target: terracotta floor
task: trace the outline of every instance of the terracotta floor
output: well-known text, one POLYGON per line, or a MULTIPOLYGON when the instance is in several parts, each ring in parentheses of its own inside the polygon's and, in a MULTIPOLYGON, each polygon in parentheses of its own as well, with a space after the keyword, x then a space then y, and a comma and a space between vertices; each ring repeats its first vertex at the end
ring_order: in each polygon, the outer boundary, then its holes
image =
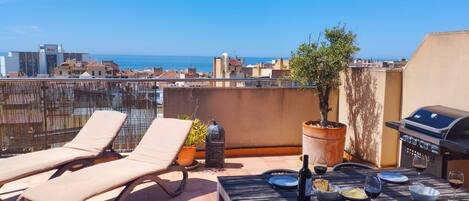
MULTIPOLYGON (((216 181, 217 176, 234 175, 246 175, 259 174, 269 169, 284 168, 298 170, 301 165, 298 156, 277 156, 273 157, 260 157, 238 158, 230 158, 226 160, 226 169, 206 169, 202 167, 190 172, 187 187, 184 193, 175 198, 171 198, 165 194, 155 183, 148 183, 140 185, 136 188, 128 200, 130 201, 169 200, 194 200, 201 201, 216 200, 216 181)), ((38 185, 46 181, 53 171, 48 172, 26 178, 4 185, 0 190, 0 199, 7 201, 14 201, 17 197, 24 189, 38 185)), ((120 188, 94 197, 89 200, 111 200, 118 195, 120 188)), ((176 185, 180 175, 179 173, 164 175, 163 179, 168 179, 171 185, 176 185)))

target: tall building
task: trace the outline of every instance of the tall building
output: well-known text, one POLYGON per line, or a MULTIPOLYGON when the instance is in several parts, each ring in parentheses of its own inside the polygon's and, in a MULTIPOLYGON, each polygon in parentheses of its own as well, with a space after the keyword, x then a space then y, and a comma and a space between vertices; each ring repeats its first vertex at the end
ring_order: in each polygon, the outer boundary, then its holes
MULTIPOLYGON (((245 78, 250 77, 252 73, 251 68, 246 68, 244 62, 245 61, 241 58, 235 57, 230 57, 229 58, 228 53, 223 53, 221 57, 215 57, 213 63, 213 77, 216 78, 245 78)), ((217 81, 216 86, 229 86, 233 87, 237 85, 242 85, 241 83, 231 82, 218 82, 217 81)))
POLYGON ((7 56, 0 56, 0 73, 3 77, 10 73, 18 73, 23 74, 29 77, 34 76, 40 74, 46 74, 53 75, 55 67, 69 59, 74 59, 77 61, 88 61, 91 59, 87 53, 65 53, 61 45, 53 44, 44 44, 39 46, 39 52, 29 52, 15 51, 9 52, 7 56))

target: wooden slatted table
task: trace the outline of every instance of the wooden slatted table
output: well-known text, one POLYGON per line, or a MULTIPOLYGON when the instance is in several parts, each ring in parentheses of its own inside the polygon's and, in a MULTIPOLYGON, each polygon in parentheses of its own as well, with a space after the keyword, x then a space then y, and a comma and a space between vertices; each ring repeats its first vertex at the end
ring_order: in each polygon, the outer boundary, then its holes
MULTIPOLYGON (((261 175, 249 175, 245 176, 224 176, 218 177, 218 200, 230 201, 247 200, 252 200, 256 201, 261 200, 284 201, 296 201, 297 197, 295 190, 286 190, 272 187, 261 175)), ((409 177, 409 182, 403 184, 383 183, 383 188, 381 194, 376 200, 412 200, 408 187, 412 183, 417 181, 417 174, 415 170, 405 169, 397 169, 392 171, 401 173, 409 177)), ((322 178, 329 180, 332 184, 344 187, 363 187, 366 175, 376 173, 374 170, 348 170, 339 172, 329 172, 322 178)), ((447 181, 441 178, 428 174, 422 174, 418 181, 426 185, 436 189, 441 193, 439 200, 447 200, 451 198, 453 190, 447 181)), ((469 190, 465 189, 459 189, 456 195, 458 200, 469 200, 469 190)), ((315 196, 313 200, 317 200, 315 196)))

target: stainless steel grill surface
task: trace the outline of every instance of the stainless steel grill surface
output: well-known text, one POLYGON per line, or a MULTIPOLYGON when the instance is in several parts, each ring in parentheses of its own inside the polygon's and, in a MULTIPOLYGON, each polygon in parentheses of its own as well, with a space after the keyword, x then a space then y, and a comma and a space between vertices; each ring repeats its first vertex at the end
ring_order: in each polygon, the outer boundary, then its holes
POLYGON ((444 177, 446 176, 447 168, 447 164, 449 160, 469 160, 469 112, 439 105, 419 108, 408 117, 404 118, 401 122, 387 122, 386 125, 399 131, 402 143, 401 158, 401 166, 406 167, 411 167, 413 155, 426 155, 431 159, 431 163, 428 169, 433 174, 444 177))

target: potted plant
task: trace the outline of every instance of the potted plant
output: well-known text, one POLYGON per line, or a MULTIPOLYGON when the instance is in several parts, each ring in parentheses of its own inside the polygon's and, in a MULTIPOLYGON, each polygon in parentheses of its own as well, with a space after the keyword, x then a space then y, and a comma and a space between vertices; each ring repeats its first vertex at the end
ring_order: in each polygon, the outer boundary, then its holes
MULTIPOLYGON (((178 154, 177 163, 182 166, 188 166, 192 164, 194 160, 196 151, 196 146, 204 141, 207 135, 208 130, 208 126, 203 123, 200 119, 195 118, 193 121, 193 124, 191 129, 182 148, 178 154)), ((193 118, 187 115, 183 115, 178 118, 180 119, 184 119, 188 120, 193 118)))
POLYGON ((345 26, 340 25, 324 30, 324 37, 320 37, 316 43, 309 42, 301 44, 296 51, 292 53, 290 62, 292 80, 297 81, 302 86, 309 86, 314 85, 317 89, 319 101, 319 110, 320 120, 311 120, 303 122, 303 154, 308 154, 312 160, 311 163, 314 163, 314 159, 326 159, 329 166, 342 162, 345 142, 346 125, 336 122, 332 122, 328 120, 328 112, 331 110, 329 106, 329 99, 331 91, 340 86, 340 72, 346 69, 351 58, 359 49, 356 43, 356 35, 352 32, 347 30, 345 26))

